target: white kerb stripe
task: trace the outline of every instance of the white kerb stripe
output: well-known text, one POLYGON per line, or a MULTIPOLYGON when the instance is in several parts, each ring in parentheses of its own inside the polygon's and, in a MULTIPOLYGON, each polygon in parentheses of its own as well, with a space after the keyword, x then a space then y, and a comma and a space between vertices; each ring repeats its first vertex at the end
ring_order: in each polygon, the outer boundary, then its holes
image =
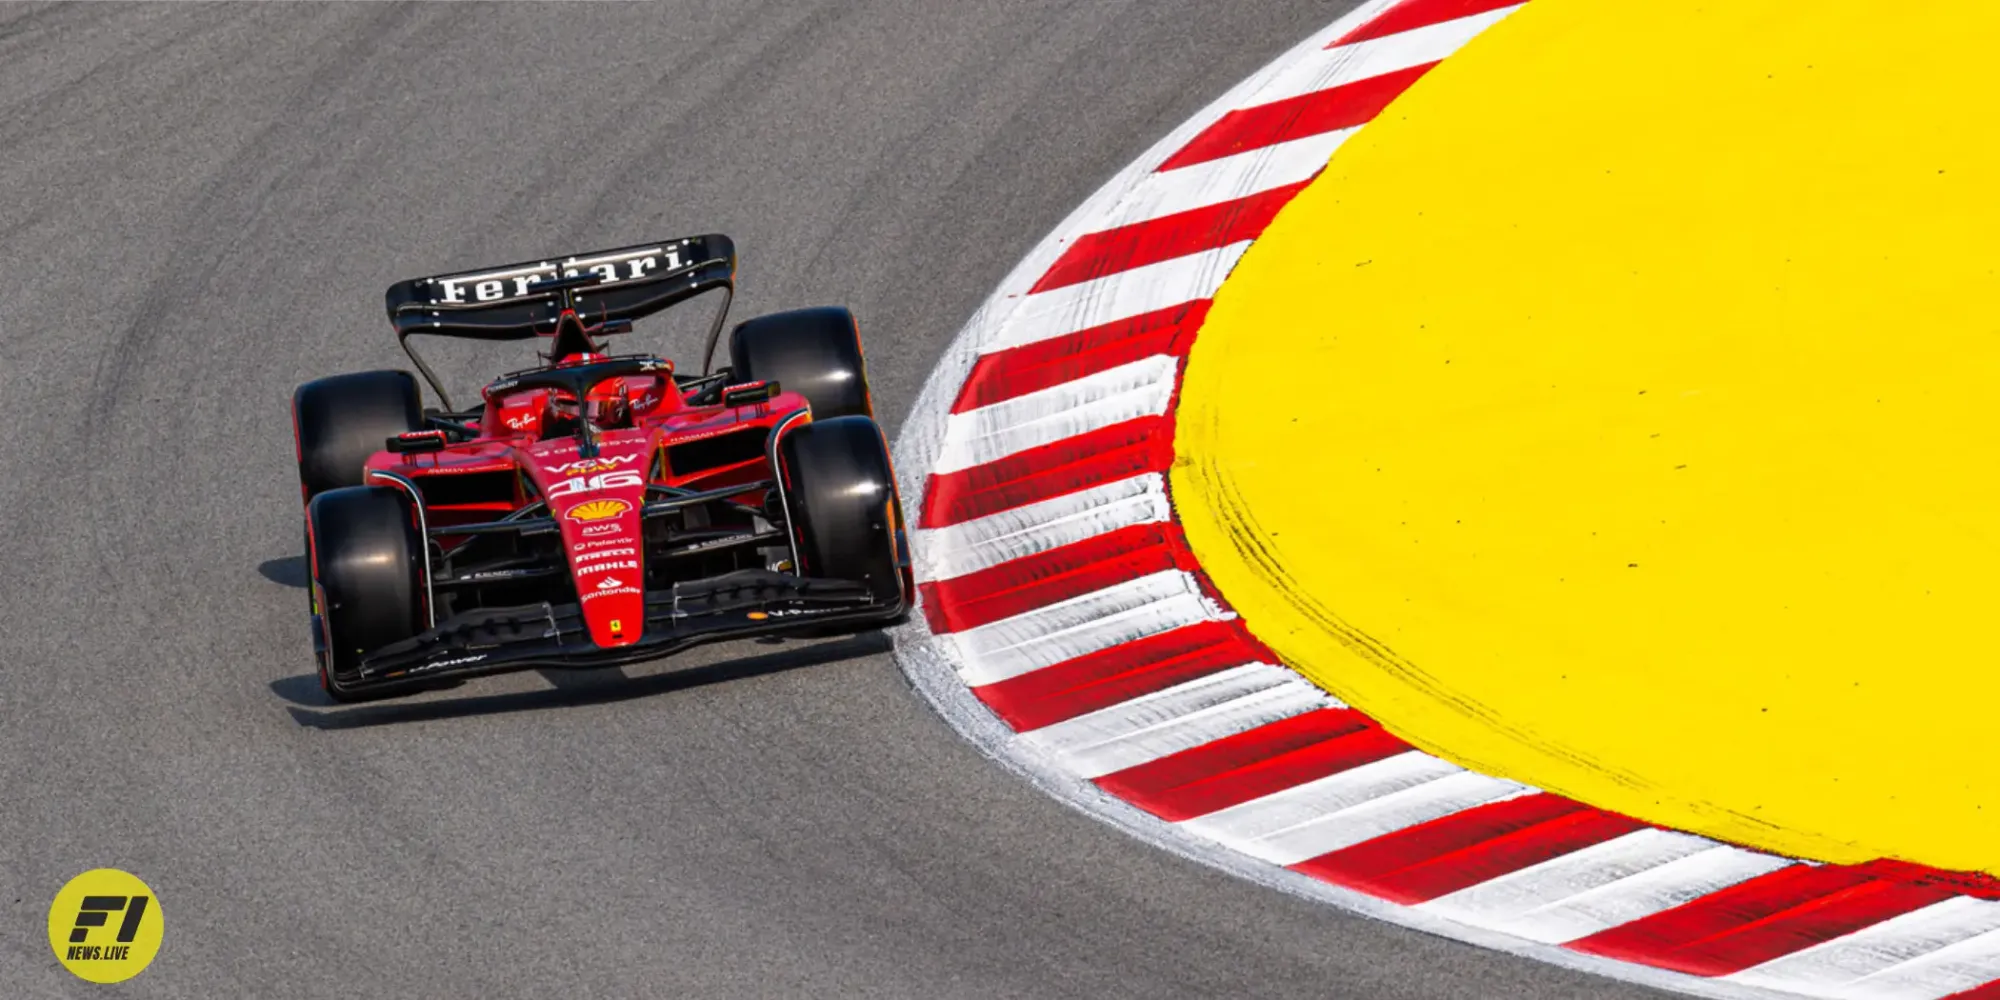
MULTIPOLYGON (((1286 70, 1295 60, 1320 57, 1334 39, 1395 6, 1397 0, 1364 0, 1352 12, 1257 71, 1166 136, 1085 200, 1018 264, 972 316, 952 344, 951 355, 967 350, 983 352, 1005 347, 1011 340, 1005 328, 1015 320, 1022 297, 1060 256, 1065 243, 1081 234, 1101 229, 1108 212, 1135 182, 1150 172, 1216 120, 1231 110, 1255 103, 1250 97, 1286 70)), ((1023 343, 1055 334, 1044 332, 1042 325, 1035 323, 1023 343)), ((926 392, 944 387, 936 374, 927 385, 926 392)), ((959 387, 954 381, 948 390, 955 393, 959 387)), ((955 373, 958 363, 948 363, 955 373)))
POLYGON ((1129 192, 1106 218, 1100 232, 1239 199, 1269 190, 1309 180, 1326 166, 1331 156, 1356 129, 1349 128, 1266 146, 1229 156, 1147 176, 1129 192))
POLYGON ((1515 933, 1532 932, 1536 926, 1530 915, 1546 906, 1675 860, 1708 850, 1715 842, 1693 835, 1646 828, 1536 864, 1420 904, 1419 909, 1474 925, 1515 933))
POLYGON ((1272 80, 1249 95, 1239 107, 1251 107, 1295 97, 1349 83, 1442 60, 1489 27, 1520 8, 1516 6, 1447 21, 1335 48, 1325 49, 1289 65, 1272 80))
POLYGON ((1518 783, 1467 771, 1458 771, 1326 814, 1261 838, 1257 843, 1257 855, 1276 864, 1291 865, 1470 808, 1533 791, 1518 783))
POLYGON ((1220 609, 1202 593, 1199 583, 1185 571, 1166 570, 965 631, 938 637, 959 653, 960 675, 970 687, 990 684, 1157 633, 1206 621, 1227 620, 1235 616, 1220 609))
POLYGON ((1190 681, 1127 702, 1023 734, 1023 742, 1057 757, 1066 768, 1086 778, 1099 777, 1316 709, 1338 706, 1335 700, 1288 669, 1265 663, 1251 663, 1190 681))
POLYGON ((1637 920, 1795 863, 1791 860, 1716 843, 1710 847, 1614 881, 1549 903, 1512 918, 1507 925, 1509 932, 1545 943, 1560 943, 1576 940, 1615 926, 1637 920))
POLYGON ((932 581, 946 580, 1135 525, 1163 522, 1172 517, 1163 475, 1147 473, 941 528, 914 531, 912 541, 920 579, 932 581))
POLYGON ((951 415, 947 421, 943 447, 933 465, 933 473, 945 474, 993 462, 1025 450, 1054 443, 1140 417, 1165 415, 1176 384, 1180 359, 1170 355, 1156 355, 990 405, 951 415))
POLYGON ((1186 830, 1265 860, 1274 860, 1263 847, 1264 839, 1333 813, 1456 773, 1463 769, 1414 749, 1308 782, 1181 823, 1186 830))
POLYGON ((1212 296, 1251 242, 1247 240, 1028 296, 980 349, 983 354, 1041 341, 1212 296))
MULTIPOLYGON (((1963 897, 1953 897, 1725 977, 1742 984, 1799 992, 1829 993, 1898 964, 2000 927, 2000 904, 1963 897)), ((1915 984, 1910 984, 1918 993, 1892 992, 1892 983, 1883 980, 1869 995, 1887 997, 1932 996, 1915 984)))
POLYGON ((1968 990, 2000 978, 2000 930, 1992 930, 1926 953, 1849 983, 1838 991, 1840 996, 1862 1000, 1898 998, 1940 998, 1968 990))

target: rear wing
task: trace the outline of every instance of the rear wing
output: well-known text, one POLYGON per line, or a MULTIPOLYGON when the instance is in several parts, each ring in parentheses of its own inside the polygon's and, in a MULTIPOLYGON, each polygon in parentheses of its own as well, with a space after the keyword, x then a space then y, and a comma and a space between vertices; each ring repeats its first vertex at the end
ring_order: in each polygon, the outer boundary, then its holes
POLYGON ((385 307, 404 349, 449 409, 449 398, 427 365, 410 347, 409 337, 422 334, 488 340, 524 340, 552 333, 564 308, 573 309, 587 324, 636 320, 717 288, 725 294, 706 348, 711 356, 733 292, 736 257, 733 241, 721 234, 710 234, 398 282, 385 293, 385 307))
POLYGON ((390 286, 385 297, 388 315, 399 334, 424 333, 497 340, 527 339, 550 332, 566 301, 587 321, 638 319, 712 289, 733 287, 736 259, 733 243, 727 236, 712 234, 460 273, 405 280, 390 286), (595 274, 599 281, 580 286, 568 280, 595 274))

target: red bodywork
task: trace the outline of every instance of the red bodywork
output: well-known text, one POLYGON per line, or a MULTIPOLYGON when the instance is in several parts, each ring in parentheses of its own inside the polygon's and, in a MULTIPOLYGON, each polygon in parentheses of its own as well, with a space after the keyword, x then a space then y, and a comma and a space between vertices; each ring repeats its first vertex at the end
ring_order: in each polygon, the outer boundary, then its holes
MULTIPOLYGON (((377 452, 367 461, 366 470, 406 477, 422 491, 429 529, 489 521, 543 498, 556 521, 589 634, 597 646, 609 649, 638 642, 644 627, 644 557, 640 517, 651 484, 699 491, 770 480, 773 470, 765 448, 772 426, 809 406, 802 395, 783 391, 764 401, 738 405, 692 405, 673 380, 669 366, 658 375, 626 376, 601 384, 581 408, 544 388, 487 395, 478 437, 424 453, 377 452), (618 413, 618 427, 596 431, 597 455, 581 458, 577 436, 542 436, 549 421, 596 412, 618 413), (681 447, 700 442, 716 444, 702 452, 681 447)), ((765 490, 751 485, 739 500, 762 504, 765 490)), ((458 540, 447 534, 440 540, 448 548, 458 540)), ((598 360, 582 354, 565 362, 598 360)), ((393 479, 370 477, 385 485, 393 479)))

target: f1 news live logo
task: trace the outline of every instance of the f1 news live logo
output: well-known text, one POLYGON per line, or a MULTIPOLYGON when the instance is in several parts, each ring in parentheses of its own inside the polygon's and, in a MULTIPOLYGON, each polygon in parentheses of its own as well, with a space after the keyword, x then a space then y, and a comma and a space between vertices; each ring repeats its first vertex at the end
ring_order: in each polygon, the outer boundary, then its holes
POLYGON ((163 942, 163 911, 155 894, 144 882, 124 871, 106 868, 87 871, 70 880, 55 896, 48 917, 49 940, 58 960, 71 972, 84 980, 100 983, 116 983, 134 977, 151 963, 163 942))

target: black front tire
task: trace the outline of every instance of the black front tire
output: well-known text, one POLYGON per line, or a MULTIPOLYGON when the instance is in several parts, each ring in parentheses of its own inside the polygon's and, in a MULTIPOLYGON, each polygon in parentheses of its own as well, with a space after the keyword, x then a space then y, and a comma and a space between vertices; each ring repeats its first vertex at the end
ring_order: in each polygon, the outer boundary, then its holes
POLYGON ((816 421, 848 416, 873 417, 872 403, 856 321, 849 310, 839 307, 819 307, 777 313, 745 321, 732 330, 729 343, 732 370, 738 382, 776 381, 781 389, 806 396, 816 421))
POLYGON ((346 687, 364 655, 388 644, 411 638, 424 629, 425 609, 423 539, 416 524, 410 499, 398 489, 384 487, 344 487, 317 494, 307 508, 310 584, 320 618, 324 648, 320 665, 321 683, 331 698, 345 702, 368 697, 346 687))
POLYGON ((898 546, 901 509, 886 442, 878 425, 866 416, 849 416, 813 421, 784 433, 779 440, 779 459, 785 482, 785 497, 801 564, 796 570, 803 576, 850 580, 866 584, 879 605, 895 614, 906 610, 910 602, 898 546))
POLYGON ((331 376, 300 385, 294 392, 293 410, 300 476, 305 501, 330 489, 363 485, 364 464, 371 455, 385 449, 388 438, 425 427, 417 381, 408 371, 384 370, 331 376))

